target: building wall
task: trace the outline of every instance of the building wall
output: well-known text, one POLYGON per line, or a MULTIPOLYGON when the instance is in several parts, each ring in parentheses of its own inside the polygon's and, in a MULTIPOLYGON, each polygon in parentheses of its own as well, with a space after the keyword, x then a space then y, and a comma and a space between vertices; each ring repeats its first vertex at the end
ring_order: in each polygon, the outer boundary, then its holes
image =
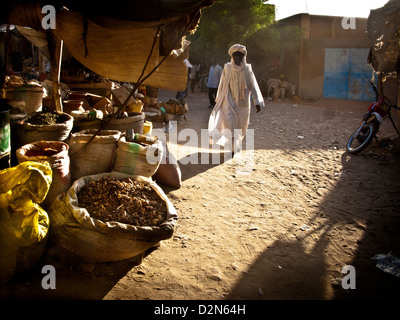
POLYGON ((342 17, 317 16, 311 16, 307 14, 300 14, 281 20, 280 24, 297 26, 303 28, 304 34, 300 52, 289 53, 285 53, 285 61, 284 72, 288 81, 293 81, 298 87, 298 95, 302 98, 323 98, 323 93, 324 71, 325 48, 369 48, 369 44, 366 32, 367 23, 367 19, 359 18, 355 19, 355 29, 346 29, 342 27, 342 17), (301 55, 296 64, 295 55, 301 55))
POLYGON ((301 62, 301 73, 299 77, 299 93, 301 97, 320 98, 324 97, 323 96, 324 76, 325 48, 366 48, 364 39, 355 39, 313 39, 311 44, 304 47, 301 62))

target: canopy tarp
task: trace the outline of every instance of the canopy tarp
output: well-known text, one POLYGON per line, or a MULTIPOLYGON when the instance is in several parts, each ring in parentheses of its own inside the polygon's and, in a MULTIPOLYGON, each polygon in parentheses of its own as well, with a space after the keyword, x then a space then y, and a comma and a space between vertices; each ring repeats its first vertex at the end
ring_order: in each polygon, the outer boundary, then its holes
POLYGON ((400 0, 390 0, 382 7, 371 11, 367 21, 367 30, 368 36, 371 46, 368 60, 376 72, 378 72, 384 81, 386 77, 398 77, 400 74, 400 0))
POLYGON ((43 32, 43 38, 47 38, 40 22, 46 14, 41 12, 44 5, 52 5, 57 9, 56 22, 56 27, 52 32, 63 41, 70 54, 86 67, 98 74, 116 81, 129 82, 137 82, 147 61, 148 65, 144 73, 145 77, 166 55, 167 58, 143 84, 154 87, 180 91, 186 87, 187 77, 187 69, 183 61, 188 57, 188 43, 185 39, 186 35, 192 33, 196 28, 200 18, 201 9, 212 4, 216 0, 124 0, 105 4, 97 1, 58 0, 38 1, 15 0, 6 4, 1 16, 2 23, 8 23, 31 28, 43 32), (155 36, 156 38, 154 49, 149 59, 155 36))

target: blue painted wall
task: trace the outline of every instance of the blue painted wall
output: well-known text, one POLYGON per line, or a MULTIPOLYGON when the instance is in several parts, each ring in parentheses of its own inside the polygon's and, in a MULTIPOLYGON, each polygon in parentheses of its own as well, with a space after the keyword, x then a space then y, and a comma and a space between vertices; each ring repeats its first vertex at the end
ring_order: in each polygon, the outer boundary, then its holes
POLYGON ((323 96, 325 98, 331 98, 355 100, 369 101, 374 99, 375 95, 371 87, 370 83, 372 76, 372 67, 368 65, 367 60, 369 50, 366 48, 325 48, 325 55, 324 73, 323 96))

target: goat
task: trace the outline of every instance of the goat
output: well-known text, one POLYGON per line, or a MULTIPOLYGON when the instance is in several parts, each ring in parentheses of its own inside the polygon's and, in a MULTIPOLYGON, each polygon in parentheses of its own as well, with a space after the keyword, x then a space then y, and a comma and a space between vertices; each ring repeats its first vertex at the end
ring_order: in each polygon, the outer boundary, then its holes
POLYGON ((269 98, 271 88, 273 88, 273 97, 279 97, 279 96, 278 92, 274 92, 278 89, 280 94, 284 99, 286 90, 289 90, 292 96, 295 96, 296 86, 284 80, 276 79, 272 79, 272 78, 267 81, 267 98, 269 98))

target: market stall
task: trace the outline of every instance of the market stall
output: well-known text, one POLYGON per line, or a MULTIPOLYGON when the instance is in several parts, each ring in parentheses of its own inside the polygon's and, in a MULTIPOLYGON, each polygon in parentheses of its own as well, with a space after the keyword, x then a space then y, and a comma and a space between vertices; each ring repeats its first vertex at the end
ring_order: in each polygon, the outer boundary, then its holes
MULTIPOLYGON (((42 249, 48 241, 74 256, 80 261, 103 262, 131 258, 171 237, 175 227, 177 214, 172 204, 162 190, 152 178, 157 172, 163 152, 162 144, 145 129, 145 108, 152 107, 164 115, 169 106, 152 101, 149 106, 147 96, 138 94, 142 85, 179 91, 186 87, 187 73, 184 61, 188 56, 189 44, 184 37, 195 30, 200 18, 201 9, 212 4, 215 0, 135 1, 121 1, 117 4, 102 4, 92 1, 49 1, 45 4, 56 9, 55 28, 44 28, 43 20, 47 14, 41 1, 18 0, 1 5, 1 23, 17 25, 20 32, 30 41, 41 48, 50 65, 49 79, 29 79, 16 75, 2 77, 2 91, 6 113, 13 109, 19 116, 13 125, 19 136, 12 151, 19 155, 16 163, 11 163, 11 167, 0 171, 1 187, 0 192, 1 228, 5 230, 0 239, 0 254, 8 259, 2 259, 4 272, 0 274, 0 283, 8 282, 14 275, 33 266, 17 266, 19 243, 36 253, 34 261, 38 261, 43 251, 34 251, 39 242, 42 249), (63 52, 66 52, 83 66, 101 77, 99 82, 88 81, 83 74, 76 74, 80 81, 61 82, 61 78, 71 75, 62 70, 63 52), (57 194, 51 193, 51 202, 47 195, 54 190, 55 174, 62 178, 56 182, 63 190, 57 194), (90 166, 94 156, 105 161, 104 166, 90 166), (33 233, 31 237, 25 237, 27 225, 33 233), (107 193, 114 184, 117 191, 111 195, 107 193), (11 241, 17 244, 13 249, 5 245, 11 241), (92 92, 93 89, 105 89, 107 93, 92 92), (21 214, 20 224, 11 221, 21 214), (19 195, 22 189, 25 198, 22 203, 19 195), (14 235, 23 234, 22 238, 13 239, 14 235), (41 192, 36 196, 30 188, 41 192), (86 165, 89 171, 79 170, 86 165), (37 98, 31 109, 32 101, 33 97, 37 98), (62 151, 62 162, 58 157, 62 151), (36 224, 39 216, 41 225, 36 224), (25 93, 18 95, 23 88, 25 93)), ((179 107, 174 103, 170 113, 182 115, 187 112, 187 106, 179 107)))

